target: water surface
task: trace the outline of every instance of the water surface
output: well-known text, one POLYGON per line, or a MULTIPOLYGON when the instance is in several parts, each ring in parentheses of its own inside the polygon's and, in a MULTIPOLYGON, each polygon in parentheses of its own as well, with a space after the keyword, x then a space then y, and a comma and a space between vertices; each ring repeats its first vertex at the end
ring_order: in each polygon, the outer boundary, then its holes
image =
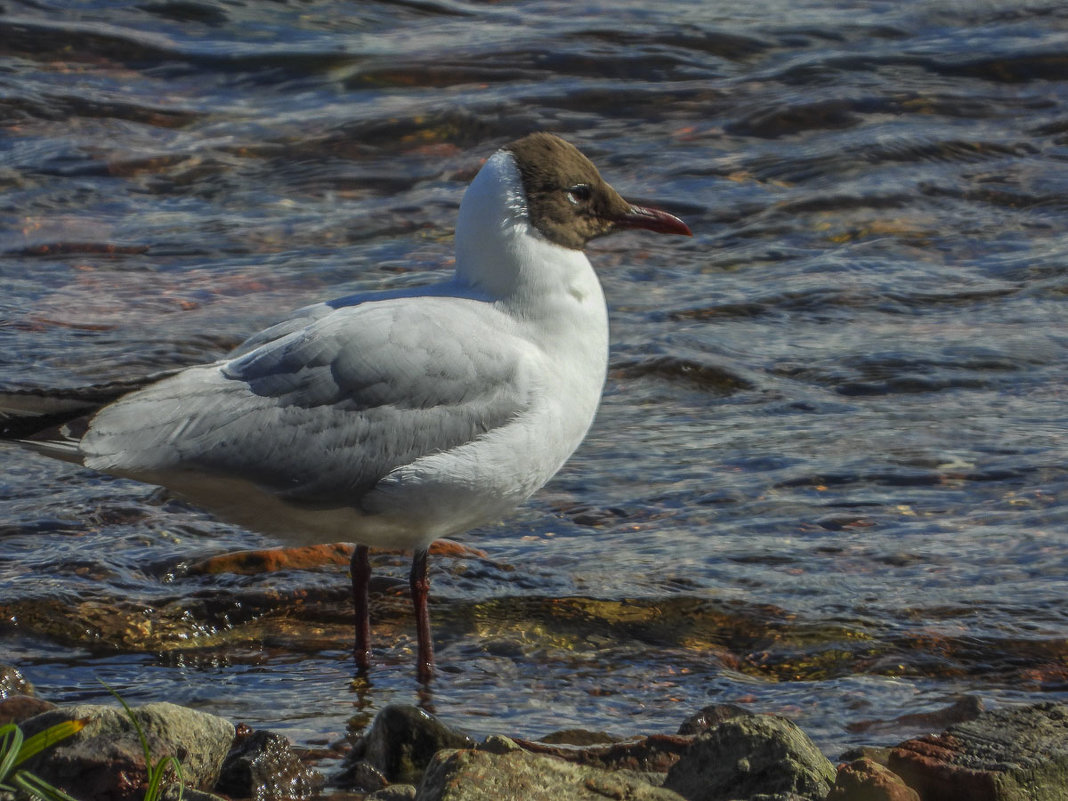
MULTIPOLYGON (((486 556, 442 556, 432 563, 432 610, 441 666, 430 701, 443 720, 474 732, 536 736, 574 726, 624 733, 670 731, 702 704, 727 701, 795 718, 832 757, 849 744, 895 742, 912 731, 869 722, 943 707, 967 693, 993 705, 1068 697, 1068 564, 1065 381, 1068 274, 1068 14, 1061 3, 855 2, 646 3, 263 2, 9 3, 0 12, 0 387, 79 387, 213 359, 289 310, 320 299, 435 280, 451 266, 453 220, 465 185, 497 146, 537 128, 557 131, 586 151, 623 195, 679 213, 696 232, 692 240, 623 234, 592 246, 612 312, 613 345, 604 405, 586 442, 555 480, 512 518, 462 538, 486 556)), ((168 698, 287 734, 300 744, 330 742, 389 702, 417 702, 402 555, 377 556, 376 663, 369 685, 350 683, 348 580, 343 565, 248 575, 191 571, 206 556, 280 543, 222 523, 149 488, 4 447, 0 452, 0 660, 17 664, 51 700, 105 699, 100 677, 135 702, 168 698)))

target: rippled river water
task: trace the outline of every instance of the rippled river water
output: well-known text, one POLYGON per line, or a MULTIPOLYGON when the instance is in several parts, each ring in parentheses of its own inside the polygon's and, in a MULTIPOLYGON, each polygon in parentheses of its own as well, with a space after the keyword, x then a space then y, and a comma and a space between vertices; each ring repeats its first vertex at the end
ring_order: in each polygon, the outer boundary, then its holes
MULTIPOLYGON (((496 147, 536 128, 557 131, 586 151, 623 195, 677 212, 696 232, 692 241, 621 234, 591 248, 611 306, 613 343, 606 399, 588 440, 555 480, 511 519, 463 538, 486 553, 432 559, 432 612, 442 668, 429 699, 442 719, 477 734, 539 735, 574 725, 618 733, 670 731, 699 706, 721 700, 794 717, 832 757, 848 744, 898 741, 908 730, 875 722, 946 706, 962 693, 996 704, 1068 697, 1068 481, 1065 409, 1068 345, 1068 12, 1062 2, 633 2, 214 2, 207 0, 53 3, 6 0, 0 12, 0 389, 85 386, 213 359, 248 335, 302 304, 359 290, 425 283, 450 268, 454 217, 465 185, 496 147)), ((97 475, 0 445, 0 662, 16 663, 50 700, 103 699, 102 678, 134 702, 171 699, 284 733, 302 745, 332 741, 388 703, 417 701, 402 555, 378 556, 377 659, 369 686, 351 685, 349 605, 345 564, 267 572, 209 572, 196 567, 207 556, 280 543, 218 522, 143 485, 97 475)))

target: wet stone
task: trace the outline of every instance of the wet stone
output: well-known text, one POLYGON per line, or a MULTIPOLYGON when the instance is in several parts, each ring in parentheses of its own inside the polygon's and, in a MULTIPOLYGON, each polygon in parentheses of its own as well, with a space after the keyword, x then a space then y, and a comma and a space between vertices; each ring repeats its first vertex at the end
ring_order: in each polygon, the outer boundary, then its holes
POLYGON ((790 721, 780 717, 745 715, 721 722, 696 737, 689 749, 669 771, 664 786, 692 801, 719 801, 723 799, 774 799, 783 801, 794 796, 823 799, 835 781, 835 769, 804 733, 790 721))
POLYGON ((268 801, 272 799, 300 799, 312 797, 326 783, 322 775, 304 765, 293 752, 290 742, 283 736, 267 731, 254 731, 238 737, 225 760, 215 789, 230 796, 268 801))
POLYGON ((1065 801, 1068 797, 1068 704, 1043 703, 1027 707, 1006 708, 984 713, 974 720, 949 727, 941 734, 912 739, 891 750, 888 762, 890 769, 899 775, 925 799, 944 801, 1065 801))
POLYGON ((423 710, 413 706, 391 705, 380 710, 369 728, 356 743, 337 782, 340 786, 372 791, 382 788, 387 783, 417 783, 433 757, 440 750, 448 748, 469 748, 474 746, 474 740, 464 733, 448 727, 423 710))
POLYGON ((887 721, 872 720, 855 722, 845 727, 849 732, 861 732, 900 731, 904 729, 927 731, 936 731, 952 724, 975 720, 984 710, 982 699, 976 696, 965 696, 958 699, 950 706, 929 712, 909 713, 887 721))
MULTIPOLYGON (((147 780, 144 751, 134 724, 123 710, 103 705, 77 705, 53 709, 25 721, 21 726, 26 738, 66 720, 86 720, 83 730, 23 763, 23 768, 49 783, 74 794, 81 801, 122 801, 142 798, 147 780)), ((151 703, 131 710, 146 736, 154 762, 171 755, 180 762, 184 783, 195 789, 210 790, 217 780, 223 760, 231 745, 235 730, 232 724, 220 717, 168 703, 151 703)))
POLYGON ((27 680, 17 668, 9 665, 0 664, 0 699, 5 699, 13 695, 32 696, 36 695, 33 685, 27 680))

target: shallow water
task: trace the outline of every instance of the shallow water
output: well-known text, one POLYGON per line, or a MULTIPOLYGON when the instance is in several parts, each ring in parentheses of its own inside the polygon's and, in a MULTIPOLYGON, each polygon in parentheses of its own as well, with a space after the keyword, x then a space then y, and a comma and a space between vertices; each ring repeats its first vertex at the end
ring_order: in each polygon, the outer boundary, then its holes
MULTIPOLYGON (((494 148, 535 128, 556 130, 586 151, 623 195, 678 212, 696 232, 692 240, 623 234, 592 246, 611 308, 614 341, 606 397, 590 437, 555 480, 512 518, 462 538, 487 555, 432 560, 432 608, 441 669, 428 702, 450 725, 531 737, 574 726, 624 733, 670 731, 704 703, 733 702, 795 718, 831 756, 858 742, 893 743, 912 730, 871 722, 946 706, 960 693, 980 695, 988 705, 1068 697, 1068 564, 1065 381, 1068 274, 1068 15, 1062 3, 977 2, 668 4, 254 2, 12 3, 0 12, 0 316, 0 387, 81 386, 209 360, 296 306, 357 291, 424 283, 450 267, 452 226, 463 188, 494 148)), ((417 702, 407 604, 388 581, 376 608, 377 661, 369 684, 351 682, 347 580, 343 566, 248 575, 198 573, 188 567, 208 555, 280 543, 224 524, 145 487, 2 447, 0 486, 0 661, 16 663, 51 700, 105 699, 101 678, 134 702, 167 698, 285 733, 301 744, 330 742, 389 702, 417 702)), ((405 558, 381 555, 375 574, 403 579, 405 558)))

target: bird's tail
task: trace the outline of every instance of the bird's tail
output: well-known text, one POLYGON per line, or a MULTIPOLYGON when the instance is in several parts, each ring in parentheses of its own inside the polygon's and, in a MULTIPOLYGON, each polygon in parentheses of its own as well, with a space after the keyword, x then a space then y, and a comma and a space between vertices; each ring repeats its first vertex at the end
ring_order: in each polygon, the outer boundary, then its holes
POLYGON ((100 384, 63 389, 27 388, 0 391, 0 440, 11 440, 59 458, 78 460, 77 444, 96 410, 126 394, 177 372, 173 370, 133 379, 127 379, 100 384))

